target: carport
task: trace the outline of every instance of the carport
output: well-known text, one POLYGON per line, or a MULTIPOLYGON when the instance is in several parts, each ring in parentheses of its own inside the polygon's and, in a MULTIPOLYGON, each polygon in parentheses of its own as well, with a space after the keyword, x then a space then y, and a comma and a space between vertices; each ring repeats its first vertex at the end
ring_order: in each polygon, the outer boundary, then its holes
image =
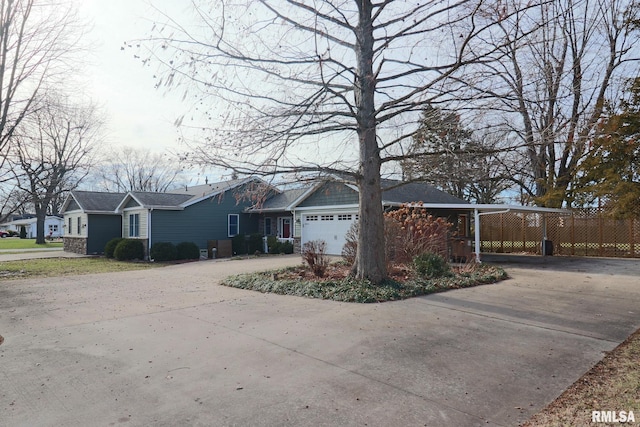
POLYGON ((543 237, 541 243, 543 246, 542 252, 543 256, 547 253, 545 245, 548 240, 547 233, 547 223, 545 214, 554 213, 570 214, 569 210, 563 209, 529 206, 525 206, 502 204, 441 204, 423 203, 421 204, 412 204, 409 206, 420 207, 429 210, 457 211, 466 210, 473 212, 474 224, 474 255, 477 262, 481 262, 481 257, 480 253, 481 243, 480 239, 481 233, 481 224, 480 220, 481 216, 511 212, 520 213, 535 213, 542 214, 543 237))

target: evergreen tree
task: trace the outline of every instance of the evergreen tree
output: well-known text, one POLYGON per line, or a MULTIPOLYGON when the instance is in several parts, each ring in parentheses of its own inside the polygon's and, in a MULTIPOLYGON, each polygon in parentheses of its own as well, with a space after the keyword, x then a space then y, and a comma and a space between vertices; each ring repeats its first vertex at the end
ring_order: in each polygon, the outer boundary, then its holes
POLYGON ((593 140, 591 149, 581 166, 581 173, 577 182, 575 198, 579 204, 586 204, 593 203, 598 199, 617 218, 640 217, 640 78, 635 78, 629 86, 628 99, 623 99, 620 103, 620 111, 616 114, 612 114, 600 124, 600 130, 597 137, 593 140))

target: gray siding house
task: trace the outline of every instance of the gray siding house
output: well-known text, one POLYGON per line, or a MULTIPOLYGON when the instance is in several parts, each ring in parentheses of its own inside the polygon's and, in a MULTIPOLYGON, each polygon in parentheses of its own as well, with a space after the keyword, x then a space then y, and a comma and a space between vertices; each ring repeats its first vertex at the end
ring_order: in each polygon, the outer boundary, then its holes
POLYGON ((61 212, 64 216, 64 233, 63 238, 65 251, 83 254, 100 254, 104 252, 104 247, 109 240, 121 236, 122 224, 122 216, 116 212, 116 208, 122 200, 125 195, 124 193, 117 193, 82 191, 72 191, 63 204, 61 212))

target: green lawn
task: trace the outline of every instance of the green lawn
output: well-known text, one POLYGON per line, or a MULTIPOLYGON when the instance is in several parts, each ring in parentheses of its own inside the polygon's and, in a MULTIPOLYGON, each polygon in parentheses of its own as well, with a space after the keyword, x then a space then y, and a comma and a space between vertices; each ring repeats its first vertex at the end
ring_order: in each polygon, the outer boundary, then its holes
POLYGON ((42 277, 52 277, 113 272, 154 268, 161 267, 167 264, 153 263, 146 263, 124 262, 103 258, 47 258, 45 259, 35 259, 15 261, 8 261, 0 262, 0 281, 19 278, 42 277))
POLYGON ((0 250, 28 249, 59 248, 63 248, 63 242, 61 241, 47 242, 42 245, 38 245, 35 243, 35 239, 4 238, 3 238, 0 241, 0 250))

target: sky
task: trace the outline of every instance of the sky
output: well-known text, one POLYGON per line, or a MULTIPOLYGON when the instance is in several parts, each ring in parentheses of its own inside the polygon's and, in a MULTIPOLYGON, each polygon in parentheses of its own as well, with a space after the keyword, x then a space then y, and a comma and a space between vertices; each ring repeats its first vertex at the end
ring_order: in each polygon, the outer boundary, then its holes
MULTIPOLYGON (((148 17, 153 16, 153 10, 147 0, 74 0, 77 4, 80 17, 91 27, 86 37, 91 46, 91 52, 87 57, 88 62, 82 70, 79 77, 84 95, 102 107, 105 114, 106 124, 106 144, 114 144, 158 151, 179 151, 177 130, 173 124, 177 117, 186 112, 186 106, 182 105, 175 94, 170 93, 166 94, 154 88, 153 70, 142 65, 140 61, 134 58, 134 51, 129 49, 122 50, 124 42, 143 38, 148 35, 152 24, 148 17)), ((169 0, 153 2, 164 9, 165 6, 176 8, 176 1, 172 6, 169 0)), ((184 6, 188 2, 181 2, 184 6)))

